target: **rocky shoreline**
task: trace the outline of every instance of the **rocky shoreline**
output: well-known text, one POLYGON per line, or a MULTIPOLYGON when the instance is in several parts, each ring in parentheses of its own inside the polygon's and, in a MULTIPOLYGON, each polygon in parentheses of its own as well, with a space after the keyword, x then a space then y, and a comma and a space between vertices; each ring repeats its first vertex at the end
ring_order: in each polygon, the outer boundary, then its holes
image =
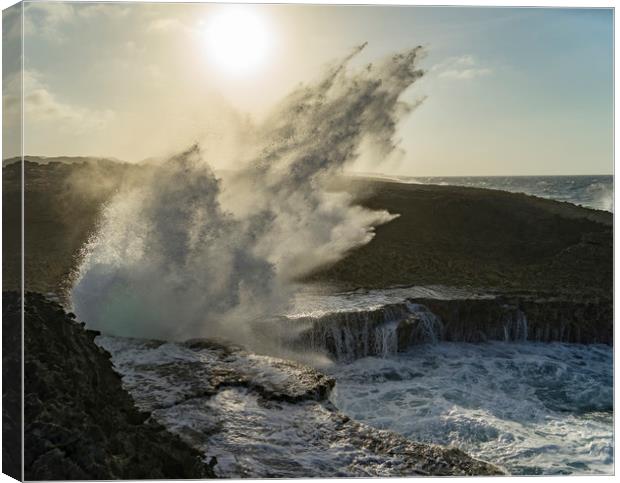
MULTIPOLYGON (((500 474, 501 470, 490 464, 473 459, 458 449, 415 443, 393 433, 374 429, 351 420, 337 411, 327 399, 334 380, 312 369, 289 361, 247 353, 240 348, 206 340, 196 340, 181 344, 103 337, 94 342, 99 333, 86 329, 56 303, 30 292, 26 297, 25 479, 70 479, 260 477, 460 475, 500 474), (238 398, 245 407, 252 404, 261 412, 263 422, 226 409, 229 398, 238 398), (241 439, 234 426, 236 417, 241 418, 244 435, 241 439)), ((13 292, 4 292, 5 317, 18 324, 18 295, 13 292)))
POLYGON ((489 340, 547 342, 557 342, 587 344, 613 344, 613 304, 611 300, 592 298, 580 299, 540 294, 509 294, 486 299, 472 300, 459 300, 413 299, 416 303, 423 304, 443 320, 443 329, 442 340, 464 342, 481 342, 489 340))
MULTIPOLYGON (((328 399, 334 380, 314 370, 288 361, 249 353, 238 347, 199 339, 182 344, 99 337, 61 308, 85 242, 94 233, 101 208, 128 175, 142 168, 115 163, 71 165, 26 163, 26 237, 25 289, 58 295, 54 302, 37 293, 27 293, 25 336, 25 455, 26 479, 208 478, 221 476, 258 477, 459 475, 499 474, 501 470, 457 450, 412 442, 403 437, 355 422, 338 412, 328 399), (96 193, 82 189, 85 178, 102 180, 96 193)), ((495 340, 613 344, 613 214, 523 195, 483 189, 406 184, 367 179, 346 180, 334 188, 348 190, 362 205, 399 214, 398 219, 377 228, 374 240, 303 280, 343 290, 436 285, 465 288, 486 294, 482 297, 411 297, 401 303, 372 310, 344 312, 285 323, 304 324, 295 344, 344 360, 405 350, 418 343, 445 341, 478 342, 495 340)), ((21 347, 19 295, 5 290, 3 294, 4 370, 16 375, 21 362, 13 349, 21 347)), ((4 225, 17 234, 21 217, 7 207, 19 197, 17 164, 3 168, 4 225)), ((20 438, 19 385, 4 391, 3 431, 6 437, 20 438)), ((7 238, 4 250, 3 278, 7 289, 20 286, 19 239, 7 238)), ((19 453, 4 446, 4 461, 19 475, 19 453)))
MULTIPOLYGON (((573 299, 527 294, 495 295, 487 294, 483 296, 455 297, 431 297, 409 296, 399 301, 348 310, 340 310, 324 313, 280 318, 270 330, 271 334, 280 331, 285 342, 299 352, 307 351, 325 353, 336 360, 347 361, 369 356, 387 357, 406 351, 419 344, 446 342, 459 342, 476 343, 490 341, 595 344, 613 345, 613 306, 611 301, 591 299, 573 299)), ((408 289, 401 289, 404 294, 408 289)))

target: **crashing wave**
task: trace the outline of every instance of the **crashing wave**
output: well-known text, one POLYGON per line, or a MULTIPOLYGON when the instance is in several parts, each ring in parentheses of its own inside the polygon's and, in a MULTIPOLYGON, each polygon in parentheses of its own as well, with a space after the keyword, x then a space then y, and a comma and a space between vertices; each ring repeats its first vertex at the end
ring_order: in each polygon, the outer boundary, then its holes
POLYGON ((271 314, 284 313, 291 300, 290 281, 343 257, 352 249, 368 243, 374 237, 374 228, 399 216, 383 210, 370 210, 355 204, 350 194, 326 189, 331 178, 359 156, 361 148, 369 143, 386 156, 398 146, 393 139, 398 121, 415 107, 402 102, 401 95, 424 74, 417 67, 421 49, 415 48, 359 70, 348 69, 347 64, 365 46, 360 46, 347 58, 333 66, 317 83, 302 86, 286 97, 267 119, 255 128, 256 135, 243 152, 249 153, 245 159, 232 160, 239 169, 219 181, 197 145, 165 162, 146 166, 138 179, 128 179, 103 212, 97 231, 86 246, 71 295, 74 311, 92 327, 114 335, 180 340, 191 337, 225 337, 250 346, 254 341, 248 324, 271 314))

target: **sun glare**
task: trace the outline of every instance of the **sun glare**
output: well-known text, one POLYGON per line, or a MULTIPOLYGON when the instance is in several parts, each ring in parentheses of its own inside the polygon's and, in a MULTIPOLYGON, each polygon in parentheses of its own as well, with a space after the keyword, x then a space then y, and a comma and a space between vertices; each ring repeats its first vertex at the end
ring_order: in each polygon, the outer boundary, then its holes
POLYGON ((237 8, 217 14, 208 21, 205 32, 205 37, 208 54, 217 66, 228 73, 237 75, 246 74, 258 68, 266 59, 269 50, 271 39, 267 28, 262 18, 248 9, 237 8))

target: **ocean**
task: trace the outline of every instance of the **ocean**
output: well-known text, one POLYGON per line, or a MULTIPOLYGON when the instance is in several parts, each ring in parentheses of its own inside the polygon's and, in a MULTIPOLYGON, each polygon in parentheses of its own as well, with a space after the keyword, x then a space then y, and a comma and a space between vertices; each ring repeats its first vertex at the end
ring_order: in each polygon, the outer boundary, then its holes
MULTIPOLYGON (((613 347, 600 344, 543 343, 532 341, 532 334, 528 334, 527 318, 523 319, 520 333, 501 341, 478 343, 448 342, 439 338, 441 321, 423 310, 425 326, 424 342, 399 353, 394 324, 389 322, 374 332, 380 334, 378 347, 367 351, 371 356, 355 357, 354 345, 364 345, 366 341, 357 334, 323 335, 323 338, 342 338, 343 347, 336 350, 336 363, 324 369, 338 381, 330 399, 342 411, 350 417, 374 427, 394 431, 416 441, 458 447, 473 456, 499 465, 510 474, 523 475, 556 474, 610 474, 613 470, 613 347)), ((322 318, 335 325, 345 320, 339 313, 358 314, 358 325, 362 328, 370 313, 383 312, 388 321, 405 318, 393 309, 410 298, 463 299, 482 299, 490 296, 447 287, 435 286, 359 291, 331 295, 307 293, 298 297, 296 316, 322 318)), ((408 311, 420 314, 420 306, 408 304, 408 311)))
POLYGON ((571 203, 589 208, 613 212, 613 196, 614 192, 613 175, 553 176, 501 176, 481 177, 477 176, 463 177, 421 177, 377 175, 372 176, 407 183, 447 185, 492 189, 518 193, 524 193, 542 198, 571 203))
POLYGON ((613 352, 609 346, 587 346, 579 344, 494 342, 475 344, 443 342, 435 345, 427 344, 398 355, 384 358, 368 357, 333 369, 338 381, 332 396, 334 404, 347 415, 377 428, 393 430, 416 441, 455 446, 478 458, 500 465, 510 473, 519 475, 562 474, 609 474, 613 472, 613 352))
MULTIPOLYGON (((361 449, 374 447, 376 439, 386 442, 391 436, 373 430, 387 430, 406 439, 389 442, 401 447, 407 440, 459 448, 475 458, 491 462, 512 475, 610 474, 614 471, 613 408, 613 347, 601 344, 542 343, 528 340, 527 318, 520 321, 521 332, 507 333, 505 339, 478 343, 449 342, 440 338, 440 321, 421 306, 406 302, 412 297, 447 299, 488 299, 492 296, 439 286, 331 293, 308 289, 299 293, 284 332, 289 334, 291 325, 303 331, 309 318, 326 321, 331 325, 317 333, 313 343, 305 343, 305 352, 284 341, 280 355, 223 351, 215 344, 153 342, 102 336, 96 341, 111 353, 114 365, 140 408, 151 412, 156 419, 205 454, 205 461, 217 458, 216 473, 224 477, 273 477, 396 476, 408 474, 407 462, 394 453, 361 449), (312 394, 307 369, 283 359, 296 359, 336 379, 327 403, 314 396, 300 399, 299 394, 312 394), (397 322, 410 315, 418 316, 422 330, 420 342, 401 352, 398 347, 397 322), (342 342, 330 355, 320 350, 337 338, 342 342), (374 327, 367 322, 378 312, 387 323, 374 327), (212 379, 222 380, 220 389, 214 389, 212 379), (394 309, 404 303, 404 312, 394 309)), ((273 326, 261 326, 257 337, 278 338, 273 326)))
MULTIPOLYGON (((454 342, 441 337, 441 319, 411 299, 487 299, 495 296, 452 287, 426 286, 340 293, 311 287, 299 291, 292 311, 268 320, 242 318, 244 325, 225 325, 231 332, 245 330, 247 340, 265 338, 282 349, 261 352, 258 342, 256 352, 231 352, 207 346, 104 337, 98 340, 112 355, 112 360, 139 407, 152 412, 153 417, 204 453, 206 461, 217 458, 216 473, 230 477, 398 476, 413 470, 393 453, 378 450, 377 438, 389 438, 396 446, 415 441, 457 447, 472 456, 496 464, 507 473, 519 475, 558 474, 613 474, 613 348, 603 344, 539 343, 520 309, 497 321, 500 332, 479 342, 454 342), (313 366, 336 380, 328 400, 313 396, 313 388, 303 388, 309 373, 284 358, 313 366), (412 324, 415 343, 402 351, 397 328, 402 320, 412 324), (218 380, 205 389, 205 380, 215 375, 218 380), (289 394, 286 385, 303 386, 289 394), (403 441, 379 432, 387 429, 403 441)), ((400 182, 460 185, 517 192, 608 211, 613 211, 613 176, 577 176, 573 177, 399 178, 400 182)), ((149 337, 137 323, 156 320, 183 333, 186 313, 166 302, 164 313, 156 303, 146 315, 131 311, 135 306, 133 299, 122 299, 115 306, 102 299, 118 324, 134 324, 136 332, 123 335, 149 337)), ((215 266, 220 257, 200 259, 190 266, 182 255, 178 274, 186 285, 174 286, 174 293, 186 295, 191 309, 196 302, 215 304, 203 295, 210 279, 204 268, 215 266), (187 268, 196 267, 189 278, 187 268)), ((160 224, 158 211, 154 211, 156 226, 171 233, 166 261, 177 254, 177 233, 192 225, 190 218, 169 217, 170 199, 185 207, 187 199, 172 188, 158 208, 164 216, 160 224)), ((147 283, 141 278, 136 286, 160 288, 156 271, 145 271, 147 283)), ((97 290, 82 293, 100 293, 100 265, 95 264, 91 276, 97 290)), ((237 226, 223 223, 226 243, 236 234, 237 226)), ((123 221, 131 209, 111 213, 123 221)), ((121 273, 131 281, 135 272, 123 269, 121 273)), ((107 260, 109 243, 100 244, 107 260)), ((265 281, 260 269, 252 280, 265 281)), ((209 232, 200 235, 209 240, 216 236, 209 232)), ((164 286, 162 295, 172 290, 164 286)))

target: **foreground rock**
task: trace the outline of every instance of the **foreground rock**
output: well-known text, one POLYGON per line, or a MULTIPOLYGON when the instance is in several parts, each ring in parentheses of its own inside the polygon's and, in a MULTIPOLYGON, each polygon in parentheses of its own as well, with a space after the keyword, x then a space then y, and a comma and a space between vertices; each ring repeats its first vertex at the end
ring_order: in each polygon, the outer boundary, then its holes
POLYGON ((2 343, 2 433, 2 472, 17 480, 23 480, 22 465, 22 349, 21 306, 20 300, 16 293, 3 292, 2 343))
MULTIPOLYGON (((61 307, 37 294, 29 293, 25 303, 25 475, 27 480, 202 478, 214 477, 211 469, 201 461, 200 454, 151 418, 148 413, 137 410, 130 395, 122 388, 119 375, 112 370, 109 354, 92 342, 97 333, 85 329, 64 312, 61 307)), ((11 320, 11 324, 19 326, 18 295, 12 292, 3 292, 4 307, 10 309, 2 315, 11 320)))
POLYGON ((334 383, 332 379, 306 366, 276 358, 249 353, 237 348, 200 340, 179 344, 101 336, 96 341, 110 351, 116 368, 123 376, 123 382, 141 408, 152 412, 154 418, 205 454, 208 460, 216 463, 214 468, 218 476, 239 478, 401 476, 426 475, 482 475, 501 474, 500 470, 492 465, 472 458, 460 450, 413 442, 392 432, 378 430, 356 422, 336 410, 327 398, 334 383))

